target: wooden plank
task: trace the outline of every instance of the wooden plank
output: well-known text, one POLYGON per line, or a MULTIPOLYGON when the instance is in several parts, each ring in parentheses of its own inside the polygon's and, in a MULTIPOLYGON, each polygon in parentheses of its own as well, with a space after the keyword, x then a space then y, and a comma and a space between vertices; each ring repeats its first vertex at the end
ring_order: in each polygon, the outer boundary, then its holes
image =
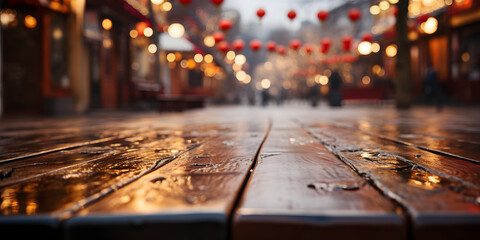
POLYGON ((228 239, 228 220, 234 204, 255 158, 256 153, 263 140, 267 130, 267 121, 235 125, 231 131, 183 155, 175 161, 170 163, 91 205, 81 210, 79 214, 66 221, 67 239, 99 239, 110 238, 117 239, 150 238, 157 235, 167 239, 228 239))
POLYGON ((232 230, 233 239, 375 239, 406 239, 406 228, 400 208, 383 196, 374 188, 328 151, 324 146, 293 122, 276 119, 272 129, 261 151, 261 155, 249 181, 239 206, 235 212, 232 230))
POLYGON ((21 233, 32 237, 38 234, 47 233, 51 236, 58 236, 60 221, 69 217, 75 212, 89 204, 127 185, 195 147, 207 140, 217 136, 220 133, 213 128, 197 131, 198 125, 189 126, 177 125, 181 136, 173 132, 167 139, 161 136, 159 140, 142 135, 131 138, 132 142, 128 148, 95 161, 52 172, 17 184, 13 184, 0 188, 1 203, 0 212, 0 229, 4 232, 10 232, 14 229, 29 227, 40 232, 30 231, 21 233), (141 144, 141 139, 150 139, 141 144), (212 132, 206 135, 202 132, 212 132))
POLYGON ((412 225, 412 235, 414 239, 468 239, 480 235, 480 168, 478 164, 449 156, 439 155, 410 146, 397 143, 346 128, 330 125, 313 125, 309 130, 314 135, 320 139, 330 150, 360 174, 370 179, 373 184, 388 196, 401 204, 407 211, 410 217, 412 225))

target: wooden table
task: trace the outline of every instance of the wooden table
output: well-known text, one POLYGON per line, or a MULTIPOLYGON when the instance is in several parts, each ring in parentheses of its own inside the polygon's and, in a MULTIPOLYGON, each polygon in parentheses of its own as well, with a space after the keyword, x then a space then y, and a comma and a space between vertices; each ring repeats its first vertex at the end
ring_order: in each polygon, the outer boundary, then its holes
POLYGON ((86 239, 290 239, 476 239, 480 234, 480 112, 476 109, 447 109, 440 113, 426 107, 404 112, 388 107, 378 108, 349 107, 338 109, 290 106, 274 108, 225 107, 170 114, 144 113, 112 113, 73 118, 1 119, 0 125, 0 233, 18 238, 86 239))

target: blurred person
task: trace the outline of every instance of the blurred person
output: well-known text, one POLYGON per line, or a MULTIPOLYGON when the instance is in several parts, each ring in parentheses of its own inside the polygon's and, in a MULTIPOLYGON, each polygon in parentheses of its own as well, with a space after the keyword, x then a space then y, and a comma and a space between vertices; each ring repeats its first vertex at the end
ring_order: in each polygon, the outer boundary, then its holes
POLYGON ((429 104, 432 103, 436 105, 437 109, 437 110, 441 110, 443 105, 443 96, 441 87, 439 82, 438 81, 438 74, 436 70, 434 69, 432 65, 427 66, 427 70, 423 80, 423 88, 425 96, 426 97, 429 104))
POLYGON ((340 75, 336 69, 334 69, 329 79, 329 93, 328 95, 330 106, 335 107, 341 107, 342 97, 340 90, 340 89, 342 83, 342 79, 340 75))
POLYGON ((262 106, 267 106, 270 100, 270 94, 268 89, 263 89, 261 93, 262 106))
POLYGON ((318 96, 319 94, 318 87, 315 85, 309 88, 308 97, 310 101, 312 107, 316 107, 318 104, 318 96))

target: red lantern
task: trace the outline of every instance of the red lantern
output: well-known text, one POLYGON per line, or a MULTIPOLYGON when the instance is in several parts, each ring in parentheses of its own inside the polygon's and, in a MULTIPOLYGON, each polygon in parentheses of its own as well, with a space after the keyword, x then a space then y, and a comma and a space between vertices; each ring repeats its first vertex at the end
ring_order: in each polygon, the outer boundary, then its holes
POLYGON ((262 42, 260 40, 256 39, 252 40, 250 42, 250 47, 252 50, 256 52, 256 51, 260 50, 262 46, 262 42))
POLYGON ((220 7, 220 6, 223 2, 225 0, 210 0, 210 2, 211 2, 215 5, 216 5, 217 8, 220 7))
POLYGON ((342 37, 343 50, 348 52, 349 51, 351 50, 352 41, 353 41, 352 37, 348 36, 344 36, 346 37, 342 37))
POLYGON ((221 19, 219 22, 219 26, 222 31, 227 31, 231 28, 233 24, 231 20, 229 19, 221 19))
POLYGON ((260 20, 265 16, 266 12, 264 9, 260 8, 261 9, 258 9, 256 13, 260 20))
POLYGON ((398 7, 395 5, 394 4, 392 11, 393 15, 396 17, 398 14, 398 7))
POLYGON ((309 55, 312 53, 313 49, 312 45, 308 44, 304 45, 305 52, 309 55))
POLYGON ((224 40, 225 36, 223 32, 217 31, 218 32, 214 32, 212 35, 212 36, 214 39, 216 43, 220 42, 224 40))
POLYGON ((190 4, 192 0, 179 0, 180 3, 184 6, 186 6, 190 4))
POLYGON ((427 21, 428 19, 429 17, 430 19, 430 14, 426 13, 428 14, 424 14, 418 17, 417 20, 419 24, 420 24, 427 21))
POLYGON ((373 35, 370 33, 364 33, 362 37, 362 41, 372 42, 373 39, 373 35))
POLYGON ((278 54, 285 55, 286 51, 286 48, 283 46, 280 45, 276 47, 276 51, 278 54))
POLYGON ((230 47, 228 43, 229 42, 224 41, 220 41, 222 42, 219 42, 217 46, 220 51, 225 52, 229 51, 230 47))
POLYGON ((294 10, 290 10, 292 11, 289 11, 287 15, 290 20, 294 20, 296 16, 296 12, 294 10))
POLYGON ((323 38, 321 42, 321 53, 325 53, 324 54, 328 52, 329 48, 331 45, 331 39, 329 38, 323 38))
POLYGON ((243 40, 239 39, 235 40, 234 40, 232 44, 233 49, 236 51, 242 51, 244 47, 245 44, 243 40))
POLYGON ((273 41, 269 41, 266 43, 266 47, 267 51, 272 52, 276 50, 276 43, 273 41))
POLYGON ((318 19, 323 23, 328 19, 329 15, 329 13, 325 11, 319 11, 317 14, 318 19))
POLYGON ((301 41, 297 39, 292 39, 294 40, 291 40, 289 44, 292 49, 294 50, 298 50, 298 48, 302 45, 301 41))
POLYGON ((354 8, 350 10, 349 9, 348 16, 352 22, 355 22, 360 19, 362 14, 360 10, 356 8, 354 8))

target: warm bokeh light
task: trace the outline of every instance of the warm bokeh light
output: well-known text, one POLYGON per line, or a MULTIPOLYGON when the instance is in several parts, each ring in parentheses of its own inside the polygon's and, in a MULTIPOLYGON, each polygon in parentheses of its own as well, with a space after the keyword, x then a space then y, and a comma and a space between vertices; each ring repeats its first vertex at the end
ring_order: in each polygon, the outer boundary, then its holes
POLYGON ((194 60, 192 59, 188 59, 187 64, 187 68, 191 70, 195 68, 196 66, 196 64, 194 60))
POLYGON ((388 46, 387 46, 385 50, 387 56, 390 57, 395 57, 397 53, 397 45, 393 44, 388 46))
POLYGON ((464 52, 461 56, 462 61, 465 62, 469 62, 470 60, 470 54, 468 52, 464 52))
POLYGON ((175 52, 175 55, 176 61, 180 61, 182 58, 183 57, 181 53, 179 52, 175 52))
POLYGON ((246 57, 242 54, 238 54, 235 58, 234 62, 236 63, 234 64, 241 65, 245 64, 246 60, 246 57))
POLYGON ((272 70, 273 68, 273 64, 270 62, 268 61, 264 63, 264 68, 267 70, 272 70))
POLYGON ((247 74, 245 77, 245 79, 243 81, 244 84, 247 84, 251 82, 251 76, 247 74))
POLYGON ((204 61, 207 63, 212 63, 213 61, 213 56, 210 54, 206 54, 204 57, 204 61))
POLYGON ((377 5, 372 5, 369 10, 372 15, 376 15, 380 14, 381 11, 379 6, 377 5))
POLYGON ((231 50, 227 52, 226 57, 229 61, 233 61, 235 59, 236 55, 234 51, 231 50))
POLYGON ((213 36, 210 35, 205 37, 203 43, 204 41, 205 46, 210 47, 214 47, 215 45, 215 40, 213 36))
POLYGON ((138 31, 134 29, 132 29, 129 33, 129 34, 131 38, 135 38, 138 37, 138 31))
POLYGON ((198 53, 194 55, 194 61, 197 63, 201 63, 203 61, 203 57, 202 54, 198 53))
POLYGON ((162 5, 162 10, 167 12, 171 10, 172 8, 172 4, 169 2, 164 2, 162 5))
POLYGON ((371 53, 372 51, 372 45, 371 43, 367 41, 365 41, 361 42, 358 46, 358 50, 359 54, 363 55, 367 55, 371 53))
POLYGON ((183 25, 178 23, 172 23, 168 28, 168 33, 171 37, 175 38, 179 38, 183 37, 184 33, 185 33, 185 29, 183 25))
POLYGON ((384 11, 389 9, 390 5, 388 1, 384 0, 385 1, 381 1, 379 4, 379 8, 384 11))
POLYGON ((63 33, 62 29, 58 28, 56 28, 53 30, 52 37, 53 35, 53 39, 58 40, 63 38, 63 33))
POLYGON ((153 34, 153 29, 149 27, 146 27, 143 31, 144 36, 149 37, 151 37, 153 34))
POLYGON ((37 26, 37 22, 36 18, 30 15, 26 15, 28 16, 25 16, 24 23, 27 28, 35 28, 37 26))
POLYGON ((327 85, 329 81, 329 78, 327 76, 323 75, 319 78, 319 83, 322 85, 327 85))
POLYGON ((370 84, 371 80, 369 76, 363 76, 361 81, 362 81, 363 84, 366 85, 370 84))
POLYGON ((110 30, 113 26, 113 24, 111 20, 107 18, 108 19, 104 19, 102 22, 102 27, 106 30, 110 30))
POLYGON ((269 89, 271 85, 271 83, 269 79, 263 79, 261 82, 261 87, 264 89, 269 89))
POLYGON ((185 58, 184 60, 180 61, 180 66, 183 68, 187 68, 188 66, 188 62, 185 58))
POLYGON ((398 3, 399 0, 389 0, 389 1, 391 4, 395 4, 398 3))
POLYGON ((167 61, 170 62, 174 62, 176 59, 176 57, 174 53, 168 53, 167 56, 167 61))
POLYGON ((148 47, 148 51, 152 54, 156 53, 157 51, 157 47, 156 45, 152 43, 152 45, 151 43, 148 47))
POLYGON ((235 75, 238 80, 238 81, 243 82, 245 79, 247 74, 245 73, 247 72, 242 71, 238 71, 235 75))
POLYGON ((234 63, 232 66, 232 69, 236 72, 242 70, 242 65, 238 65, 234 63))
POLYGON ((165 1, 163 0, 151 0, 152 4, 157 5, 159 5, 163 3, 165 1))
POLYGON ((426 22, 422 23, 420 26, 423 32, 427 33, 428 34, 432 34, 436 32, 438 28, 438 22, 436 18, 431 17, 429 18, 428 18, 426 22))
POLYGON ((108 49, 112 47, 113 43, 113 42, 112 40, 107 38, 106 40, 105 38, 102 42, 103 47, 108 49))
POLYGON ((377 42, 375 42, 371 44, 371 51, 374 53, 378 53, 380 50, 380 44, 377 42))

